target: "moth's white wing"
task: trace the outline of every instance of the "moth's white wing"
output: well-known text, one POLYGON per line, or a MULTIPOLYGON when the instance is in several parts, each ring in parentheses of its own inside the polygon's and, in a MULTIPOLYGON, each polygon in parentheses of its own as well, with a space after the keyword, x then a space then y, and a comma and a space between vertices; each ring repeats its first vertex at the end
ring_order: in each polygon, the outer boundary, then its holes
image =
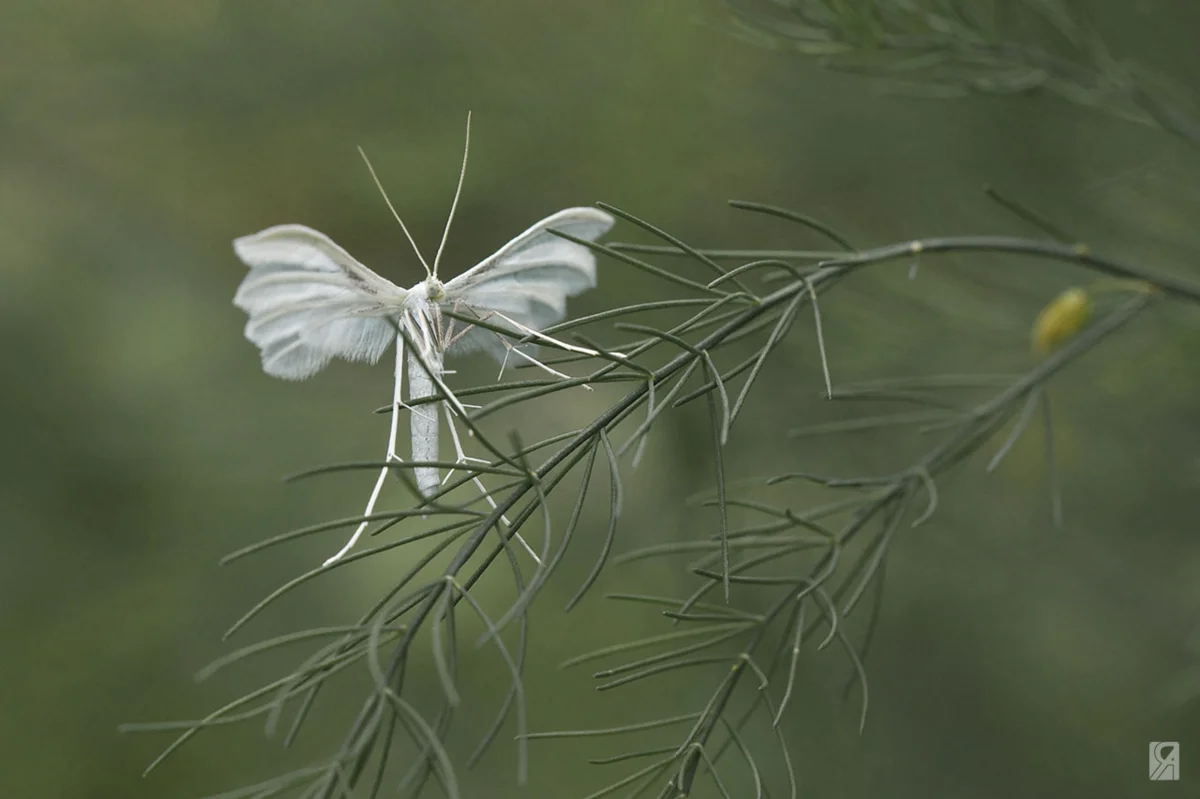
POLYGON ((293 380, 305 379, 321 370, 333 357, 375 363, 396 336, 388 317, 398 314, 407 292, 368 269, 322 233, 301 225, 291 224, 272 227, 234 241, 235 254, 251 268, 235 295, 234 304, 249 315, 244 335, 261 350, 264 371, 273 376, 293 380))
MULTIPOLYGON (((489 258, 445 284, 445 307, 460 314, 485 318, 489 324, 513 330, 517 337, 525 334, 498 317, 487 317, 490 311, 497 312, 530 329, 539 330, 561 321, 566 315, 566 298, 596 286, 596 263, 594 253, 584 246, 555 235, 550 230, 557 230, 587 241, 593 241, 608 231, 614 223, 613 217, 598 209, 581 207, 565 209, 537 223, 505 245, 489 258)), ((455 321, 456 332, 462 333, 450 350, 453 354, 482 348, 501 361, 505 354, 505 345, 496 334, 483 328, 473 327, 463 333, 464 323, 455 321)))

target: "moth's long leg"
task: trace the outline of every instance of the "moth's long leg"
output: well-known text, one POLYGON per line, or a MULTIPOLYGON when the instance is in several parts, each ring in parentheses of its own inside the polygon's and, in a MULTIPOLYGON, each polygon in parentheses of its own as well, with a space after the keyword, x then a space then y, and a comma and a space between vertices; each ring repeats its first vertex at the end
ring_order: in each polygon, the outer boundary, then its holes
MULTIPOLYGON (((481 459, 471 458, 466 455, 461 443, 454 420, 454 415, 447 402, 446 414, 450 435, 456 451, 456 463, 465 464, 470 461, 477 461, 481 459)), ((483 484, 480 478, 476 475, 472 480, 490 506, 495 510, 497 505, 490 493, 483 484)), ((540 565, 541 561, 537 554, 518 532, 514 536, 535 562, 540 565)), ((505 526, 512 526, 509 521, 503 514, 501 519, 505 526)), ((445 479, 449 479, 454 470, 447 474, 445 479)))
MULTIPOLYGON (((570 376, 556 370, 544 364, 532 356, 515 347, 510 347, 508 352, 518 356, 541 368, 550 374, 561 379, 570 379, 570 376)), ((587 390, 591 390, 591 386, 585 384, 581 386, 587 390)))
MULTIPOLYGON (((480 459, 466 456, 454 420, 455 413, 451 402, 445 402, 445 413, 451 438, 456 454, 456 463, 462 465, 471 461, 486 462, 480 459)), ((467 325, 465 329, 457 333, 454 332, 455 319, 451 318, 444 331, 444 347, 448 348, 470 332, 472 325, 467 325)), ((477 474, 472 481, 493 510, 497 508, 497 504, 477 474)), ((537 564, 541 564, 540 558, 518 532, 515 537, 537 564)), ((452 476, 454 471, 452 468, 442 480, 443 486, 452 476)), ((505 526, 512 526, 506 516, 502 515, 501 520, 505 526)), ((466 407, 460 402, 456 402, 458 406, 466 407)), ((458 305, 456 300, 456 310, 458 305)))
MULTIPOLYGON (((598 356, 602 354, 592 349, 576 346, 554 338, 522 324, 498 311, 491 310, 479 318, 483 322, 492 317, 496 317, 510 324, 517 330, 537 340, 545 341, 567 351, 594 356, 598 356)), ((505 357, 501 364, 500 374, 497 379, 501 378, 507 365, 509 355, 515 354, 552 375, 561 379, 569 379, 569 376, 550 367, 514 346, 504 336, 498 336, 506 349, 505 357)), ((622 353, 614 351, 608 354, 621 358, 627 357, 622 353)), ((590 386, 584 385, 584 389, 591 390, 590 386)), ((467 331, 464 331, 457 336, 465 335, 467 331)))
MULTIPOLYGON (((493 311, 488 315, 493 315, 510 324, 515 328, 536 340, 546 341, 568 351, 586 355, 597 356, 603 355, 600 352, 561 341, 520 323, 504 314, 498 311, 493 311)), ((626 354, 616 351, 612 351, 607 354, 623 359, 627 358, 626 354)))
MULTIPOLYGON (((503 336, 496 334, 501 343, 506 349, 505 355, 500 366, 500 371, 496 379, 502 379, 508 362, 509 356, 514 352, 561 379, 569 379, 569 376, 552 369, 526 354, 521 352, 503 336)), ((446 329, 447 347, 451 346, 470 332, 471 326, 456 334, 453 330, 454 319, 446 329)), ((530 330, 496 311, 489 311, 479 317, 480 321, 485 321, 494 316, 502 318, 526 332, 530 330)), ((541 336, 547 340, 558 343, 555 339, 547 336, 541 336)), ((567 348, 579 349, 563 344, 567 348)))
MULTIPOLYGON (((394 376, 394 387, 391 423, 385 462, 401 461, 396 452, 396 446, 399 415, 402 404, 402 382, 404 358, 404 338, 397 334, 396 343, 396 362, 394 376)), ((355 544, 369 523, 368 519, 364 518, 347 543, 334 555, 325 561, 323 565, 328 566, 342 558, 355 544)), ((370 517, 390 468, 386 464, 381 470, 363 513, 363 517, 370 517)))

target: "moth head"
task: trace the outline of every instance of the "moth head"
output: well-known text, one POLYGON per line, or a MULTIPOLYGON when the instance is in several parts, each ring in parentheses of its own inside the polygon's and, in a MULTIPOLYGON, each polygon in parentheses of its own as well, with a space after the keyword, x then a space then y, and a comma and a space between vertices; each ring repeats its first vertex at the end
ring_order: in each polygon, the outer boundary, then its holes
POLYGON ((443 283, 436 276, 429 276, 422 284, 425 290, 426 296, 431 302, 440 302, 445 299, 446 295, 443 283))

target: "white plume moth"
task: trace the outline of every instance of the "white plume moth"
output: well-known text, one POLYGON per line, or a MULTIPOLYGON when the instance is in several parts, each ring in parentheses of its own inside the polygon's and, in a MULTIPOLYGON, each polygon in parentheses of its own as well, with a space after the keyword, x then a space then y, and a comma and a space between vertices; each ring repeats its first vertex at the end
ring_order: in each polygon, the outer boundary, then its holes
MULTIPOLYGON (((597 208, 568 208, 539 221, 476 266, 443 284, 438 276, 438 267, 465 176, 469 146, 470 118, 468 114, 466 147, 454 200, 432 268, 425 261, 367 161, 371 174, 426 271, 426 279, 406 291, 369 269, 322 233, 299 224, 278 225, 233 241, 235 253, 250 269, 235 295, 234 304, 249 315, 244 335, 261 350, 263 370, 271 376, 297 381, 315 375, 333 359, 376 363, 394 340, 397 349, 391 427, 386 461, 401 461, 395 450, 399 411, 402 406, 402 377, 406 361, 404 332, 419 352, 408 352, 409 402, 436 395, 446 355, 482 349, 504 363, 512 352, 537 364, 532 357, 492 330, 459 322, 441 314, 444 308, 512 332, 514 337, 547 340, 573 351, 590 352, 549 338, 538 332, 566 317, 566 298, 596 286, 596 257, 587 247, 554 235, 553 229, 590 242, 607 232, 615 220, 597 208)), ((415 462, 439 460, 439 401, 410 407, 411 458, 415 462)), ((415 466, 414 480, 425 498, 436 494, 441 485, 437 466, 415 466)), ((452 421, 464 408, 447 391, 447 418, 459 464, 467 460, 452 421)), ((390 467, 382 468, 363 515, 370 516, 390 467)), ((365 518, 345 546, 324 563, 329 566, 351 549, 367 525, 365 518)), ((475 483, 495 508, 477 476, 475 483)))

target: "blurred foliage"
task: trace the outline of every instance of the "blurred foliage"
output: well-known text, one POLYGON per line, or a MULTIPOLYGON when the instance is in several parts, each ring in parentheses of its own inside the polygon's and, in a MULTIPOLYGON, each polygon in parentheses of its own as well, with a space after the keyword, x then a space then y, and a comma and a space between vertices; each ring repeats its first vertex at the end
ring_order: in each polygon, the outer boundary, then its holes
POLYGON ((949 98, 970 93, 1007 94, 1049 90, 1068 100, 1161 128, 1200 146, 1200 125, 1184 109, 1195 97, 1134 61, 1115 57, 1098 31, 1081 21, 1066 0, 771 0, 730 0, 738 22, 769 42, 784 41, 801 53, 819 58, 825 66, 851 72, 885 76, 893 86, 949 98))
MULTIPOLYGON (((271 479, 317 463, 373 458, 384 428, 371 411, 389 397, 389 370, 342 365, 300 386, 264 378, 229 299, 242 274, 229 240, 283 220, 315 225, 395 282, 411 285, 420 273, 353 151, 363 144, 420 244, 436 242, 455 178, 463 112, 474 111, 473 161, 446 263, 470 265, 533 220, 563 206, 607 199, 702 247, 824 248, 824 240, 723 205, 730 196, 771 202, 829 220, 861 247, 926 235, 1031 232, 977 190, 988 181, 1029 202, 1096 251, 1195 281, 1200 174, 1193 151, 1150 126, 1129 125, 1044 95, 1022 93, 938 103, 888 93, 785 51, 750 47, 730 37, 722 3, 494 4, 196 0, 180 3, 17 0, 0 29, 0 327, 5 339, 0 523, 7 534, 0 563, 1 795, 44 797, 189 797, 245 783, 327 755, 341 743, 369 676, 334 692, 288 754, 250 727, 207 731, 143 781, 160 740, 116 735, 120 721, 199 716, 291 667, 291 652, 253 662, 194 687, 185 678, 238 644, 357 616, 409 557, 377 558, 290 596, 228 644, 219 634, 264 594, 323 559, 341 533, 315 537, 221 570, 218 558, 266 535, 359 510, 361 474, 279 488, 271 479)), ((943 490, 937 516, 893 542, 886 595, 870 656, 871 713, 860 737, 858 707, 840 702, 845 662, 820 658, 802 670, 785 728, 803 791, 815 795, 1143 795, 1148 740, 1181 740, 1185 760, 1200 739, 1195 686, 1200 577, 1194 498, 1200 475, 1196 310, 1165 302, 1053 380, 1064 528, 1051 525, 1043 451, 1036 435, 1020 440, 994 475, 970 460, 943 490)), ((834 382, 967 370, 1009 373, 1029 367, 1029 328, 1042 306, 1084 277, 1071 267, 958 254, 875 268, 827 296, 821 307, 834 382)), ((600 695, 564 660, 594 648, 663 632, 657 610, 601 599, 600 592, 687 594, 694 586, 677 564, 638 561, 606 570, 596 592, 566 616, 558 611, 592 567, 606 521, 587 521, 533 613, 527 677, 531 729, 614 726, 694 709, 712 691, 710 681, 670 678, 600 695)), ((814 339, 795 333, 772 357, 726 457, 729 474, 885 472, 922 451, 921 437, 868 431, 830 445, 781 437, 785 428, 894 411, 888 402, 827 403, 814 339)), ((711 514, 678 509, 712 482, 709 417, 701 407, 666 420, 627 491, 615 554, 713 532, 711 514)), ((1077 15, 1115 57, 1196 86, 1200 8, 1186 0, 1135 3, 1091 2, 1077 15)), ((583 795, 613 779, 604 766, 580 769, 585 759, 621 752, 586 741, 532 743, 529 787, 516 787, 513 747, 504 735, 474 770, 462 774, 464 796, 583 795)), ((465 700, 448 750, 461 763, 501 699, 499 656, 464 647, 459 681, 465 700)), ((571 305, 578 314, 676 293, 607 259, 598 289, 571 305)), ((580 423, 613 398, 602 391, 506 424, 580 423)), ((412 678, 435 695, 438 675, 429 661, 412 678)), ((795 485, 788 504, 815 502, 821 487, 795 485)), ((512 595, 500 575, 484 584, 497 606, 512 595)), ((486 380, 491 364, 464 364, 463 381, 486 380)))

